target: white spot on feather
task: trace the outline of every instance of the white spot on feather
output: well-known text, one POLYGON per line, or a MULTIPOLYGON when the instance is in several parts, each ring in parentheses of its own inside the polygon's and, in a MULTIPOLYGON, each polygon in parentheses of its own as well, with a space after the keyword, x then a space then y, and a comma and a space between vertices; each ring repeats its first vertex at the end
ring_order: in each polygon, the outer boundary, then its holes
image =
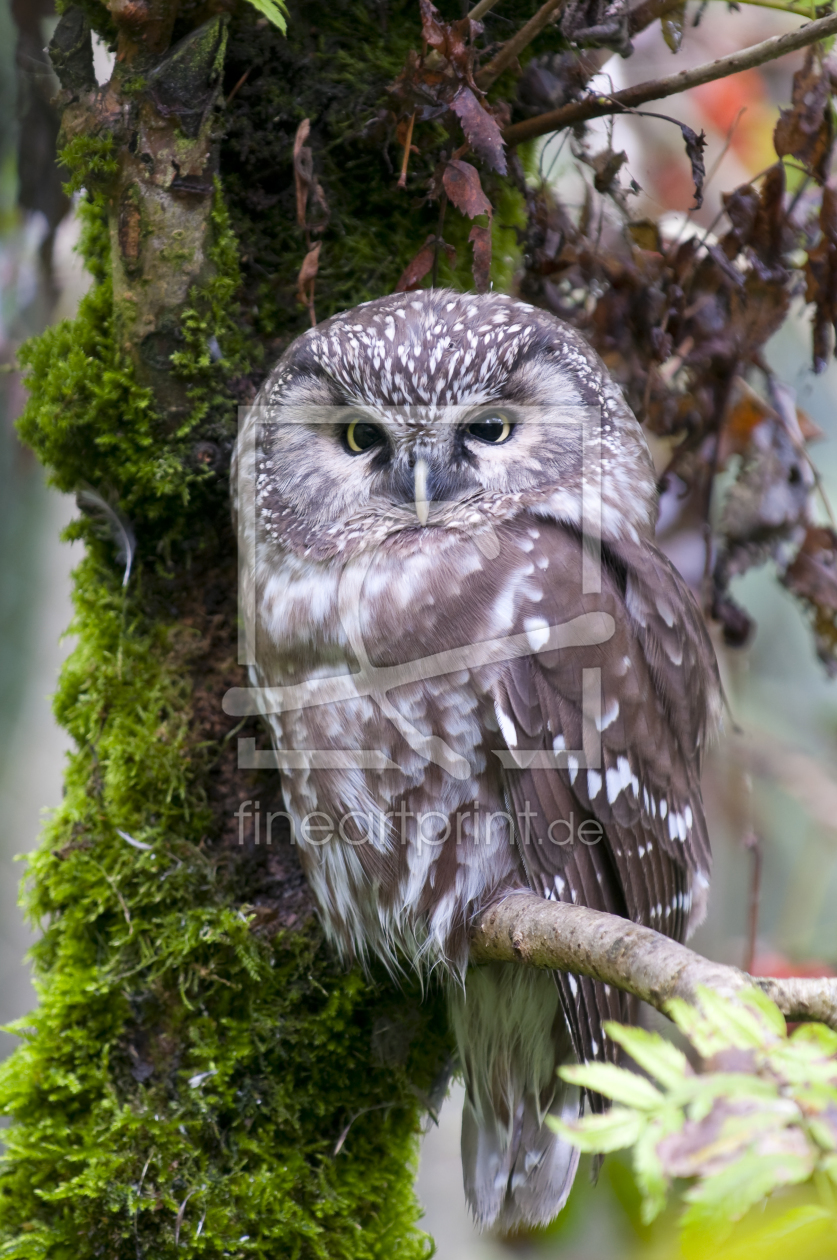
POLYGON ((527 640, 534 653, 540 650, 548 643, 550 631, 548 622, 543 617, 527 617, 523 623, 527 640))
POLYGON ((511 748, 517 747, 517 734, 515 726, 511 718, 505 713, 495 699, 494 707, 495 713, 500 730, 507 744, 511 748))

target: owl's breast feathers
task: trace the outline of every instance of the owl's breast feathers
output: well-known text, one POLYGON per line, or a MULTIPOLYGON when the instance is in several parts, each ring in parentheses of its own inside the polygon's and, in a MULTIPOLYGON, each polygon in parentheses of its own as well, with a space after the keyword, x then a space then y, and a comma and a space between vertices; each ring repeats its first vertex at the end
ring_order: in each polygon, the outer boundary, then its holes
MULTIPOLYGON (((332 593, 307 625, 305 651, 326 661, 342 654, 361 679, 358 698, 284 715, 273 728, 282 747, 380 749, 390 765, 383 772, 355 769, 312 769, 288 775, 289 808, 299 818, 315 809, 344 824, 328 844, 301 848, 330 931, 346 950, 406 951, 461 968, 466 961, 468 926, 490 902, 516 886, 619 914, 682 940, 704 911, 710 856, 699 784, 701 758, 718 709, 717 666, 700 613, 676 570, 646 542, 603 545, 599 592, 583 593, 583 541, 572 528, 524 513, 494 531, 499 553, 489 559, 480 540, 424 532, 422 548, 407 556, 382 549, 374 557, 329 568, 332 593), (571 622, 582 628, 573 645, 552 650, 550 632, 571 622)), ((624 1016, 617 997, 591 981, 561 978, 575 1044, 589 1054, 601 1053, 594 1031, 601 1018, 624 1016), (585 1026, 587 1007, 599 1015, 585 1026)), ((284 617, 271 623, 272 642, 286 660, 303 646, 292 641, 304 619, 291 579, 284 583, 284 617)))

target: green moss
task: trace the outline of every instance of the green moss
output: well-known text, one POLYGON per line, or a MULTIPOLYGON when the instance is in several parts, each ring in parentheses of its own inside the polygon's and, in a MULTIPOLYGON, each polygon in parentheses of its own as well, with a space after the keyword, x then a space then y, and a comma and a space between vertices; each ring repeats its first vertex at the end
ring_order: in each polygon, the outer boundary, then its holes
POLYGON ((86 187, 94 187, 113 178, 118 173, 118 164, 113 137, 110 133, 99 136, 79 135, 72 138, 63 150, 63 165, 71 174, 64 187, 68 195, 77 192, 86 187))
MULTIPOLYGON (((229 522, 227 474, 238 403, 250 399, 266 369, 308 319, 293 295, 306 240, 297 225, 290 152, 298 122, 310 115, 316 168, 330 206, 316 291, 319 317, 387 292, 436 223, 437 209, 421 200, 434 155, 429 145, 412 163, 408 189, 395 188, 398 148, 374 125, 386 88, 418 40, 415 0, 394 0, 383 8, 355 0, 320 0, 291 10, 288 41, 242 4, 231 19, 224 95, 249 71, 230 109, 212 218, 211 276, 181 313, 171 370, 188 388, 188 413, 172 432, 116 343, 104 185, 117 158, 110 144, 82 137, 64 151, 73 186, 87 188, 82 248, 95 281, 73 321, 60 323, 22 349, 31 396, 19 427, 63 492, 91 486, 129 521, 138 542, 134 571, 126 590, 113 542, 97 522, 83 519, 71 528, 89 547, 75 578, 75 649, 63 671, 55 712, 74 740, 62 801, 29 864, 25 906, 42 933, 33 953, 40 1006, 18 1029, 23 1044, 0 1073, 0 1109, 11 1118, 0 1174, 0 1256, 45 1260, 196 1255, 409 1260, 429 1253, 412 1187, 422 1103, 446 1069, 450 1047, 441 997, 341 969, 322 942, 292 847, 239 847, 233 811, 241 799, 278 800, 275 777, 237 771, 235 729, 220 710, 223 691, 244 681, 235 660, 235 554, 229 522)), ((492 182, 495 285, 509 287, 523 205, 507 181, 492 182)), ((470 288, 469 223, 451 210, 444 229, 460 255, 441 281, 470 288)), ((83 0, 92 23, 109 39, 111 18, 98 0, 83 0)), ((508 21, 528 17, 536 4, 509 2, 508 21)))
POLYGON ((122 591, 112 570, 89 556, 76 573, 76 647, 64 670, 55 709, 78 748, 69 761, 64 802, 50 821, 29 869, 28 910, 45 929, 34 951, 40 1005, 18 1028, 25 1044, 1 1070, 2 1109, 12 1116, 0 1180, 0 1255, 20 1257, 175 1255, 176 1235, 194 1256, 419 1257, 427 1253, 411 1188, 419 1107, 414 1092, 429 1090, 447 1044, 438 998, 424 1005, 337 967, 313 925, 269 939, 254 932, 236 855, 221 845, 206 795, 218 749, 195 738, 190 669, 203 651, 200 636, 180 623, 147 622, 122 591), (374 1054, 376 1028, 407 1010, 413 1019, 404 1052, 387 1062, 374 1054), (360 1112, 338 1157, 333 1148, 353 1113, 360 1112))
MULTIPOLYGON (((73 321, 61 323, 24 348, 31 397, 20 427, 63 491, 88 483, 117 503, 137 532, 140 559, 126 592, 111 544, 87 522, 74 527, 88 540, 88 555, 75 574, 76 648, 64 669, 54 708, 76 744, 66 774, 66 795, 29 864, 26 906, 43 933, 33 952, 40 1005, 17 1029, 24 1042, 0 1073, 0 1107, 11 1119, 0 1176, 0 1255, 24 1259, 196 1255, 286 1257, 419 1257, 429 1253, 412 1187, 423 1097, 446 1061, 448 1043, 440 997, 395 992, 387 980, 342 971, 306 909, 294 929, 262 930, 272 855, 239 849, 217 797, 222 763, 234 766, 235 742, 220 711, 221 684, 207 710, 204 674, 228 667, 231 683, 242 681, 233 662, 234 584, 225 479, 193 462, 194 445, 231 440, 236 420, 230 381, 261 358, 237 324, 238 250, 219 195, 213 216, 215 274, 185 312, 175 370, 189 381, 192 411, 176 433, 163 432, 149 392, 138 387, 114 340, 105 225, 99 199, 87 204, 84 247, 96 280, 73 321), (380 1032, 401 1028, 394 1052, 380 1032), (210 337, 222 348, 220 361, 210 353, 210 337)), ((270 784, 250 784, 233 770, 233 789, 245 797, 271 791, 270 784)))

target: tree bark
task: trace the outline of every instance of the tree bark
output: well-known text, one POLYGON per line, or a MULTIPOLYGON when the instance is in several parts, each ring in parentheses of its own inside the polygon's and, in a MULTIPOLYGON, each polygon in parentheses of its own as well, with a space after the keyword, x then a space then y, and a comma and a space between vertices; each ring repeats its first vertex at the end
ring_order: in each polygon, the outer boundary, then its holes
POLYGON ((280 350, 309 323, 293 293, 307 242, 296 218, 292 144, 303 111, 313 118, 314 163, 334 221, 319 224, 324 256, 317 292, 320 316, 391 288, 432 216, 397 190, 378 141, 357 135, 417 36, 413 4, 392 5, 387 30, 365 5, 306 4, 291 11, 287 40, 247 3, 220 15, 211 4, 87 2, 65 11, 51 48, 62 82, 64 162, 82 200, 85 256, 95 280, 73 323, 56 326, 22 350, 31 397, 20 427, 61 490, 79 493, 86 512, 72 529, 88 550, 76 575, 77 647, 61 679, 55 709, 75 741, 62 802, 29 865, 27 905, 44 928, 33 957, 41 1004, 20 1027, 23 1045, 1 1071, 0 1106, 11 1117, 1 1172, 0 1239, 20 1254, 136 1257, 177 1255, 424 1256, 428 1248, 413 1187, 419 1132, 449 1076, 450 1046, 441 994, 341 967, 324 944, 295 852, 278 824, 269 837, 239 828, 237 808, 282 811, 279 777, 238 768, 238 738, 265 742, 259 726, 225 718, 220 698, 247 678, 237 662, 236 571, 227 474, 239 403, 249 402, 280 350), (102 88, 92 80, 91 26, 118 51, 114 77, 102 88), (337 48, 346 47, 357 64, 348 69, 337 48))

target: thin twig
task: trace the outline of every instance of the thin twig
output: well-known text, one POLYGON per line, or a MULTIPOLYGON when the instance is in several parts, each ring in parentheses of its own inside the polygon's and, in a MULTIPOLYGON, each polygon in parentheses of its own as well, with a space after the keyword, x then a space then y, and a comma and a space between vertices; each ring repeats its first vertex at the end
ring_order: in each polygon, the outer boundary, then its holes
POLYGON ((515 60, 519 55, 539 34, 563 5, 566 0, 546 0, 539 10, 517 33, 504 43, 492 60, 477 73, 476 78, 477 85, 483 90, 487 90, 491 85, 515 60))
POLYGON ((618 91, 611 96, 595 95, 512 125, 505 129, 502 136, 508 145, 515 145, 581 122, 634 108, 647 102, 678 94, 691 88, 736 74, 810 45, 837 32, 837 14, 832 14, 784 35, 776 36, 726 57, 662 79, 646 82, 618 91))
POLYGON ((243 86, 250 74, 252 67, 248 67, 244 72, 231 90, 225 102, 226 107, 228 107, 242 86, 243 86))
POLYGON ((676 997, 695 1005, 699 988, 707 987, 722 995, 733 997, 744 989, 758 987, 769 996, 790 1020, 816 1020, 837 1029, 837 978, 756 978, 732 967, 712 962, 664 935, 620 917, 573 904, 550 901, 531 893, 514 893, 483 914, 472 935, 471 959, 474 963, 509 962, 589 976, 634 995, 666 1014, 668 1003, 676 997))
POLYGON ((480 0, 469 12, 467 16, 473 21, 479 20, 498 3, 498 0, 480 0))
POLYGON ((401 171, 397 183, 397 187, 402 188, 406 187, 407 170, 411 148, 413 131, 416 117, 416 111, 414 111, 410 119, 407 127, 401 171))
POLYGON ((762 865, 762 848, 760 839, 752 828, 744 838, 744 846, 752 855, 750 894, 748 912, 748 932, 744 966, 744 970, 751 975, 756 953, 760 905, 762 865))

